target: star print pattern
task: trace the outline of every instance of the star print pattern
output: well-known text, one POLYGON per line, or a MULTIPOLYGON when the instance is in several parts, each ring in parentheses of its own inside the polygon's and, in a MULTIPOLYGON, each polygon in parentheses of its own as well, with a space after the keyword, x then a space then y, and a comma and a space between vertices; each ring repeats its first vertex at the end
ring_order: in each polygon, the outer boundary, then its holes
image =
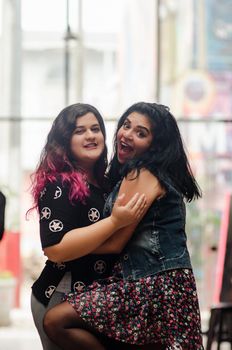
POLYGON ((45 296, 49 299, 50 299, 56 288, 56 287, 52 285, 48 287, 45 291, 45 296))
POLYGON ((85 288, 85 284, 81 281, 77 281, 74 285, 74 290, 77 292, 81 293, 85 288))
POLYGON ((98 260, 94 265, 94 271, 100 274, 104 273, 106 269, 106 265, 105 261, 101 260, 98 260))
POLYGON ((49 229, 53 232, 58 232, 62 230, 63 228, 63 224, 60 220, 56 219, 52 220, 49 224, 49 229))
POLYGON ((41 198, 45 195, 47 188, 46 190, 46 186, 40 193, 40 199, 43 199, 41 198))
POLYGON ((45 219, 49 219, 51 215, 51 211, 48 207, 44 207, 41 211, 41 220, 45 218, 45 219))
POLYGON ((62 263, 55 263, 54 262, 53 267, 58 269, 61 270, 65 269, 66 265, 67 264, 60 262, 62 263))
POLYGON ((95 222, 99 220, 100 216, 100 214, 98 210, 99 209, 93 208, 91 208, 88 213, 88 217, 91 222, 95 222))
MULTIPOLYGON (((69 199, 70 187, 58 180, 56 181, 47 183, 45 188, 41 192, 39 200, 40 226, 40 234, 42 247, 49 247, 53 245, 58 244, 66 233, 71 230, 78 227, 84 227, 97 221, 101 218, 105 201, 104 200, 104 192, 100 189, 93 186, 89 186, 90 195, 86 198, 85 203, 79 201, 71 203, 69 199)), ((71 262, 57 264, 48 260, 44 269, 41 274, 40 278, 35 282, 32 288, 34 294, 42 304, 47 305, 49 301, 66 272, 71 271, 71 276, 70 289, 65 291, 70 291, 83 292, 88 285, 99 278, 104 278, 108 276, 113 264, 111 255, 99 255, 91 254, 75 260, 71 262)), ((65 288, 69 285, 60 283, 61 288, 65 288)))
POLYGON ((61 197, 62 193, 62 191, 60 187, 58 186, 57 185, 56 190, 54 195, 54 199, 57 199, 61 197))

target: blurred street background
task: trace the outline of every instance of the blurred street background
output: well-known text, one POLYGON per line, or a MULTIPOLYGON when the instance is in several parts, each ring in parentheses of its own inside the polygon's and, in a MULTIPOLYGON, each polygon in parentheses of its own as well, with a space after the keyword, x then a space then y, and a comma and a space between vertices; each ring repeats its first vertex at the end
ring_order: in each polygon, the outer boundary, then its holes
MULTIPOLYGON (((0 0, 0 189, 7 198, 4 236, 0 244, 0 313, 5 297, 10 308, 10 320, 8 325, 0 325, 0 349, 42 350, 30 313, 30 287, 39 274, 44 262, 38 231, 38 218, 35 212, 26 217, 26 212, 32 205, 30 193, 30 177, 36 166, 49 129, 53 120, 62 109, 69 104, 80 102, 90 103, 97 107, 105 117, 109 158, 112 150, 112 139, 117 120, 128 106, 139 101, 158 102, 169 106, 178 121, 194 172, 203 190, 203 199, 187 205, 187 224, 188 244, 196 278, 204 329, 207 329, 210 307, 219 300, 223 269, 219 254, 225 219, 228 215, 228 203, 232 188, 232 0, 17 0, 0 0), (13 276, 14 286, 7 296, 1 297, 7 274, 13 276), (1 271, 5 277, 1 282, 1 271)), ((229 274, 228 288, 232 288, 232 280, 229 274)))

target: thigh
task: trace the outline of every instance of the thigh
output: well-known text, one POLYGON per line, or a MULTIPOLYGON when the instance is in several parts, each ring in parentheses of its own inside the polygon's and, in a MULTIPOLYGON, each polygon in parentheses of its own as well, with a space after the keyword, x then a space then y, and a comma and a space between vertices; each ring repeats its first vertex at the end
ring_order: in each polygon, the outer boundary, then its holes
POLYGON ((42 345, 44 350, 62 350, 59 348, 53 343, 51 341, 47 336, 44 331, 43 326, 43 319, 46 312, 52 307, 62 302, 63 293, 55 292, 52 297, 48 307, 46 307, 37 300, 33 294, 31 294, 31 309, 34 322, 35 325, 39 334, 42 345))
POLYGON ((49 310, 46 314, 44 321, 45 328, 48 327, 47 332, 50 326, 55 337, 60 334, 62 334, 64 329, 69 329, 73 328, 86 330, 95 336, 103 345, 107 350, 125 350, 128 348, 123 346, 126 345, 111 338, 109 338, 102 333, 100 333, 92 326, 86 322, 81 318, 79 314, 72 306, 68 301, 65 301, 56 306, 51 310, 49 310))
POLYGON ((158 344, 134 345, 118 341, 112 338, 109 338, 102 333, 100 333, 90 325, 83 320, 78 313, 67 300, 66 302, 61 303, 54 308, 49 312, 47 316, 52 317, 54 325, 58 333, 60 327, 65 329, 68 328, 77 328, 84 329, 95 335, 101 342, 107 350, 163 350, 167 347, 158 344))
POLYGON ((76 328, 87 329, 88 325, 81 319, 78 313, 67 301, 64 301, 47 310, 44 320, 44 324, 52 325, 52 329, 53 328, 57 329, 57 333, 60 329, 72 328, 76 328))

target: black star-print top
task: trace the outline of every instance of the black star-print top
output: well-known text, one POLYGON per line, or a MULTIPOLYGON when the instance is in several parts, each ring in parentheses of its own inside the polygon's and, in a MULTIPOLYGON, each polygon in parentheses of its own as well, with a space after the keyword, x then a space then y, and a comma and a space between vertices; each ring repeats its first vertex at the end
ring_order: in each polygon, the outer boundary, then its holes
MULTIPOLYGON (((100 189, 90 184, 90 195, 85 200, 85 205, 79 201, 76 201, 75 205, 71 204, 69 198, 69 187, 62 185, 61 181, 57 180, 56 182, 48 183, 41 193, 39 202, 40 222, 40 235, 42 248, 48 247, 59 243, 67 232, 75 228, 79 228, 87 226, 103 218, 103 208, 107 194, 100 189)), ((95 280, 108 277, 111 273, 116 256, 111 254, 99 255, 89 254, 89 255, 64 263, 57 264, 47 260, 46 264, 41 274, 32 287, 33 293, 38 300, 45 305, 47 305, 52 295, 65 273, 70 270, 72 279, 70 289, 65 292, 75 291, 79 292, 84 291, 85 286, 90 284, 95 280)))

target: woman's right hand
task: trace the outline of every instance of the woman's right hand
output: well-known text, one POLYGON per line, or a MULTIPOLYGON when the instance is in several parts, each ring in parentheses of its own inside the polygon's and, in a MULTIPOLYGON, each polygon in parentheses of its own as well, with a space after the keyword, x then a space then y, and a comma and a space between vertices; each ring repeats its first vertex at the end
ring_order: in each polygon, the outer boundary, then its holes
POLYGON ((136 193, 127 203, 123 205, 122 203, 125 195, 123 194, 119 196, 116 200, 111 214, 111 218, 114 223, 118 228, 118 229, 129 225, 132 223, 140 221, 146 210, 146 199, 145 194, 142 194, 136 193))

